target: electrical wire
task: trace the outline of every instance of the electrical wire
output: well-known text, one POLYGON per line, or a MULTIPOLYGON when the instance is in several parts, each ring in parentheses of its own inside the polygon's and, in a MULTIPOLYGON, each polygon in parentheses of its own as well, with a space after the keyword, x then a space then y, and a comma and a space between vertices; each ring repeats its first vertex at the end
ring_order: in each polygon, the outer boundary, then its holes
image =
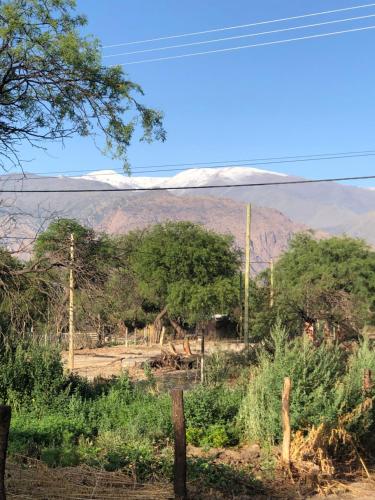
POLYGON ((165 40, 175 39, 185 37, 201 35, 231 30, 240 29, 262 25, 275 23, 289 21, 311 17, 356 10, 375 6, 374 2, 369 4, 364 4, 356 6, 325 11, 318 12, 295 16, 283 18, 262 21, 220 28, 174 35, 164 36, 148 39, 119 43, 118 44, 106 45, 102 47, 104 49, 139 44, 165 40))
MULTIPOLYGON (((197 169, 210 168, 217 168, 224 167, 224 168, 248 166, 258 166, 285 163, 305 162, 314 161, 326 161, 336 159, 370 157, 375 156, 375 150, 370 149, 366 150, 341 152, 283 156, 259 158, 247 159, 236 159, 206 162, 202 161, 187 163, 171 163, 155 165, 146 165, 133 168, 131 173, 156 173, 165 172, 184 171, 196 167, 197 169), (150 169, 148 170, 139 170, 141 169, 150 169)), ((76 173, 90 173, 102 176, 110 175, 110 173, 106 173, 101 170, 82 169, 80 170, 52 171, 47 173, 60 175, 76 173)), ((44 172, 29 172, 28 174, 44 176, 37 179, 55 179, 55 176, 46 176, 44 172)), ((16 175, 22 175, 22 178, 16 180, 33 180, 27 176, 28 173, 13 173, 16 175)), ((124 170, 120 168, 110 169, 116 173, 125 174, 124 170)), ((9 178, 13 174, 8 174, 9 178)))
POLYGON ((298 41, 341 35, 343 34, 357 32, 370 30, 375 28, 375 25, 372 25, 364 27, 319 34, 305 36, 286 39, 239 46, 192 53, 182 54, 178 55, 133 61, 110 65, 113 66, 119 66, 141 64, 145 63, 158 62, 170 60, 188 58, 217 53, 223 53, 251 48, 290 43, 298 41))
POLYGON ((55 189, 47 190, 43 189, 25 190, 14 190, 0 189, 0 193, 17 193, 21 194, 34 193, 89 193, 112 192, 141 192, 162 191, 185 190, 195 190, 225 188, 250 187, 272 186, 309 184, 347 181, 356 180, 364 180, 375 179, 375 175, 369 176, 354 176, 333 178, 311 179, 284 181, 277 181, 253 183, 227 184, 219 185, 191 186, 152 187, 136 188, 118 188, 94 189, 90 188, 86 189, 55 189))
POLYGON ((311 24, 291 27, 268 31, 247 34, 202 41, 167 46, 133 51, 114 54, 103 55, 103 58, 110 58, 137 54, 181 48, 201 45, 221 42, 233 40, 267 35, 272 34, 316 27, 333 24, 358 20, 361 20, 375 17, 375 14, 369 14, 371 15, 353 17, 349 18, 334 20, 311 24))

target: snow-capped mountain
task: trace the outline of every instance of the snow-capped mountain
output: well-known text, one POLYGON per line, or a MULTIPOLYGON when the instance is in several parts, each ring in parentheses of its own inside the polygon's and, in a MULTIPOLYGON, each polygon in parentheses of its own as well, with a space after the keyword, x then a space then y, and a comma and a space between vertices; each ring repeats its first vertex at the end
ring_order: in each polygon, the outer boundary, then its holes
POLYGON ((301 178, 281 173, 243 166, 203 168, 191 168, 169 177, 131 177, 112 171, 97 172, 86 175, 82 179, 105 182, 116 187, 130 187, 134 188, 157 187, 171 188, 175 187, 202 186, 207 189, 170 191, 179 196, 206 196, 231 199, 237 202, 246 203, 250 202, 256 205, 277 209, 295 221, 306 225, 312 228, 335 234, 340 234, 344 233, 365 239, 375 245, 375 190, 370 188, 366 189, 335 183, 276 185, 228 187, 234 185, 283 181, 295 181, 301 178), (209 188, 216 185, 215 189, 209 188))
MULTIPOLYGON (((186 220, 201 224, 220 233, 233 235, 237 244, 243 248, 245 237, 244 229, 246 213, 243 202, 206 196, 204 190, 199 190, 202 195, 193 197, 171 190, 130 192, 114 191, 106 192, 111 186, 120 187, 152 187, 158 184, 172 183, 172 179, 128 177, 112 171, 104 171, 89 175, 84 178, 40 176, 36 175, 8 175, 0 176, 0 190, 22 189, 29 192, 15 198, 9 193, 9 202, 3 193, 3 210, 0 216, 0 237, 9 235, 15 237, 13 249, 19 253, 19 237, 22 245, 22 236, 31 236, 43 229, 54 219, 63 217, 73 218, 94 229, 113 234, 122 234, 135 229, 141 229, 156 223, 172 221, 186 220), (8 220, 10 227, 5 226, 8 220)), ((290 238, 297 232, 308 229, 303 225, 297 224, 277 210, 253 206, 252 243, 252 259, 263 262, 275 258, 287 248, 290 238)), ((180 183, 190 183, 189 176, 179 174, 180 183)), ((257 272, 265 265, 260 263, 252 269, 257 272)), ((29 244, 23 252, 26 257, 31 248, 29 244)), ((206 175, 205 181, 211 183, 212 179, 206 175)), ((228 177, 222 177, 223 183, 228 183, 228 177)))
MULTIPOLYGON (((213 228, 228 227, 239 239, 244 229, 239 222, 245 203, 276 210, 287 216, 284 221, 278 220, 275 211, 268 212, 269 226, 276 233, 276 241, 281 241, 281 233, 288 225, 287 218, 300 225, 333 234, 347 234, 365 239, 375 246, 375 190, 335 183, 270 185, 266 184, 300 180, 301 178, 281 173, 244 166, 192 168, 168 177, 148 177, 128 176, 112 170, 94 171, 80 177, 58 177, 31 175, 16 177, 10 175, 0 176, 0 187, 13 188, 40 191, 17 197, 17 203, 25 213, 40 213, 41 207, 48 213, 52 211, 62 216, 72 216, 90 225, 116 231, 123 231, 164 220, 192 220, 209 224, 213 228), (111 187, 136 189, 162 187, 167 191, 113 192, 101 192, 111 187), (64 195, 47 192, 56 189, 67 190, 64 195), (74 190, 87 190, 89 191, 76 196, 74 190), (189 186, 197 186, 205 189, 188 190, 189 186)), ((265 247, 270 245, 271 233, 263 236, 265 247)))
POLYGON ((163 182, 168 180, 170 178, 156 177, 137 177, 119 173, 113 170, 101 170, 99 171, 95 171, 78 177, 74 177, 75 179, 79 179, 102 182, 118 188, 146 188, 160 186, 163 182))
POLYGON ((125 174, 121 174, 113 170, 103 170, 90 173, 74 178, 104 182, 118 188, 120 188, 178 187, 210 185, 213 184, 225 184, 230 183, 235 184, 239 184, 250 176, 272 176, 287 177, 286 174, 263 170, 255 168, 238 166, 234 167, 196 168, 188 169, 169 177, 147 177, 129 176, 125 174))

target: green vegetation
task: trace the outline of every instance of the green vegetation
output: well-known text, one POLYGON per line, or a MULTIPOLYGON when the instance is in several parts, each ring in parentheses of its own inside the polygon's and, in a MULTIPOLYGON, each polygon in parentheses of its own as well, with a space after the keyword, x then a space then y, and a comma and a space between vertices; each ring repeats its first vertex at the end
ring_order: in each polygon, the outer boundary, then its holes
MULTIPOLYGON (((132 383, 125 373, 120 379, 90 383, 77 377, 69 377, 63 374, 62 367, 57 350, 35 345, 26 347, 20 346, 13 351, 6 351, 1 358, 2 376, 0 383, 1 400, 12 405, 13 411, 10 439, 10 452, 39 458, 51 466, 85 463, 102 467, 108 470, 123 469, 142 480, 153 475, 171 477, 172 455, 172 431, 170 398, 168 394, 155 394, 152 383, 132 383)), ((221 386, 208 389, 199 387, 186 395, 186 420, 189 434, 199 428, 200 438, 206 447, 229 444, 229 438, 238 440, 231 431, 241 398, 239 390, 229 390, 221 386)))
MULTIPOLYGON (((4 250, 0 257, 1 288, 0 400, 13 408, 9 453, 37 457, 53 467, 84 463, 112 470, 121 469, 141 480, 152 478, 171 478, 173 457, 170 395, 158 390, 151 367, 145 367, 146 381, 134 382, 125 374, 118 379, 90 381, 64 373, 58 347, 51 348, 51 330, 66 333, 67 282, 69 262, 70 233, 74 234, 76 242, 74 261, 77 329, 95 328, 103 334, 118 329, 120 324, 131 326, 153 321, 159 326, 168 321, 179 335, 191 331, 218 312, 238 317, 240 256, 231 239, 186 222, 159 224, 151 228, 116 237, 98 234, 74 221, 63 219, 53 223, 38 239, 30 262, 21 262, 4 250)), ((206 358, 205 383, 185 393, 185 412, 188 443, 208 453, 211 448, 222 448, 258 442, 268 449, 281 441, 280 403, 283 378, 290 375, 292 381, 291 410, 292 431, 307 436, 311 430, 324 424, 329 429, 340 429, 366 454, 375 436, 374 387, 363 390, 363 369, 375 370, 375 351, 365 338, 346 345, 320 335, 316 342, 301 336, 301 325, 306 321, 338 326, 350 337, 358 336, 362 327, 373 322, 374 253, 361 242, 345 238, 316 241, 300 235, 291 244, 291 248, 275 266, 275 305, 269 308, 269 273, 265 272, 251 284, 252 335, 262 341, 241 353, 218 352, 206 358)), ((245 467, 235 469, 206 456, 189 459, 190 478, 202 478, 228 492, 236 479, 240 494, 257 485, 245 467)), ((269 458, 258 466, 268 475, 274 460, 269 458)))
POLYGON ((288 376, 292 378, 291 425, 293 431, 302 430, 306 431, 312 427, 326 424, 333 428, 339 425, 342 417, 358 410, 357 416, 347 420, 345 426, 366 449, 371 450, 369 444, 375 428, 375 412, 372 404, 362 408, 361 405, 366 397, 373 400, 375 396, 374 386, 365 396, 363 390, 363 374, 365 368, 375 370, 375 352, 365 340, 350 355, 338 346, 325 343, 316 348, 306 337, 288 340, 286 330, 277 324, 271 334, 273 342, 273 354, 263 349, 259 351, 257 365, 251 368, 249 385, 247 393, 242 402, 239 417, 241 428, 247 440, 260 442, 265 445, 279 443, 281 438, 281 415, 280 410, 281 394, 284 377, 288 376))
POLYGON ((269 308, 269 294, 270 278, 269 270, 258 276, 251 290, 252 318, 252 338, 258 339, 268 335, 277 318, 280 318, 289 331, 295 335, 300 334, 303 322, 310 321, 315 324, 325 322, 331 327, 336 326, 345 337, 356 337, 366 324, 375 324, 375 253, 365 242, 347 237, 335 237, 319 240, 305 234, 299 234, 291 241, 289 250, 282 255, 275 265, 274 275, 275 289, 274 293, 275 303, 273 308, 269 308))
POLYGON ((12 335, 29 335, 31 330, 37 339, 56 331, 58 340, 67 329, 68 271, 70 265, 70 234, 74 235, 74 256, 76 319, 76 330, 96 330, 101 336, 117 331, 120 325, 126 324, 130 327, 155 321, 161 329, 162 321, 171 323, 177 334, 184 335, 184 328, 194 328, 199 321, 211 318, 214 313, 233 315, 239 301, 238 279, 240 270, 239 251, 235 248, 232 237, 222 236, 189 222, 174 222, 156 225, 146 230, 134 231, 126 235, 113 237, 99 234, 73 220, 61 219, 54 222, 37 238, 31 262, 21 262, 4 250, 0 256, 0 274, 3 280, 2 323, 6 341, 12 335))
POLYGON ((109 67, 102 63, 101 47, 99 41, 89 36, 81 36, 82 29, 87 23, 86 18, 75 11, 76 0, 7 0, 0 3, 0 35, 2 42, 0 61, 3 77, 0 95, 0 107, 2 119, 0 126, 1 145, 0 150, 2 168, 20 164, 23 160, 19 156, 19 145, 23 142, 36 147, 45 148, 48 141, 62 141, 77 135, 85 137, 90 135, 97 138, 100 134, 105 138, 101 150, 126 163, 126 153, 138 124, 143 131, 141 140, 150 141, 154 139, 165 140, 161 113, 143 105, 137 98, 143 95, 142 88, 125 75, 121 66, 109 67))
MULTIPOLYGON (((170 395, 156 390, 152 376, 148 381, 135 383, 125 374, 118 379, 90 382, 75 376, 64 375, 58 352, 48 346, 19 344, 14 350, 4 350, 1 356, 0 394, 2 402, 10 403, 13 407, 9 452, 39 458, 52 467, 84 463, 112 470, 121 469, 141 480, 156 478, 171 479, 173 458, 170 395)), ((279 443, 281 438, 280 404, 282 383, 285 376, 292 378, 291 421, 293 431, 310 429, 322 423, 335 427, 343 416, 353 414, 343 425, 363 449, 370 451, 375 428, 374 408, 370 405, 356 413, 365 399, 375 398, 374 387, 364 396, 362 386, 363 368, 375 369, 375 352, 365 341, 351 353, 345 352, 337 345, 322 344, 318 347, 303 339, 289 339, 285 330, 279 324, 272 330, 272 345, 256 349, 250 354, 224 354, 207 359, 207 374, 211 374, 210 383, 200 385, 185 393, 185 411, 188 443, 207 450, 247 443, 258 442, 265 446, 279 443), (214 375, 220 373, 220 382, 214 375)), ((227 477, 236 472, 223 464, 219 467, 208 459, 190 459, 189 466, 191 478, 210 470, 210 479, 214 483, 221 466, 227 477)), ((269 465, 265 467, 265 473, 269 474, 269 465)), ((251 485, 254 481, 247 475, 251 485)))
POLYGON ((139 288, 143 296, 156 308, 163 310, 166 306, 167 313, 173 317, 181 317, 187 322, 194 324, 201 320, 211 318, 214 313, 228 313, 238 301, 238 281, 236 277, 240 264, 239 253, 233 247, 233 238, 229 236, 222 236, 190 222, 175 223, 171 222, 161 225, 155 225, 143 236, 133 258, 135 271, 139 280, 139 288))

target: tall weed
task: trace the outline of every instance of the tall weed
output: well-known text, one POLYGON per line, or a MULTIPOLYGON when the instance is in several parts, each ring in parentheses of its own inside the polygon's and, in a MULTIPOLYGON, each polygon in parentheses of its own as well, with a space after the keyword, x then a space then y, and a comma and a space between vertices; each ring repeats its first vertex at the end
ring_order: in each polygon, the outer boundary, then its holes
POLYGON ((324 344, 317 348, 307 340, 300 338, 291 341, 287 340, 287 333, 283 327, 276 325, 272 332, 272 349, 263 349, 259 352, 258 365, 252 368, 247 393, 242 402, 239 415, 239 424, 246 439, 272 444, 279 441, 281 436, 281 395, 284 376, 289 376, 292 380, 291 415, 291 424, 293 429, 302 429, 321 422, 334 420, 337 415, 337 407, 336 386, 337 382, 344 372, 345 368, 344 354, 338 347, 324 344))

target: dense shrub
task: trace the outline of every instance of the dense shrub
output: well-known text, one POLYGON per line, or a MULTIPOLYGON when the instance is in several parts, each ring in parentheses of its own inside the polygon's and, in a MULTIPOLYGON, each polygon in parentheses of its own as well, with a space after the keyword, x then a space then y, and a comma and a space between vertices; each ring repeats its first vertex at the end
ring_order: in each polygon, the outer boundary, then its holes
MULTIPOLYGON (((11 404, 13 409, 9 449, 11 453, 19 453, 39 458, 52 466, 86 463, 111 470, 122 468, 141 477, 167 475, 172 463, 171 450, 173 439, 170 396, 166 393, 156 393, 152 377, 141 383, 133 383, 126 374, 115 380, 89 382, 83 379, 64 375, 58 352, 45 346, 26 346, 21 344, 15 350, 1 353, 0 389, 2 400, 11 404)), ((348 430, 367 443, 374 434, 374 411, 370 403, 365 411, 356 411, 367 396, 367 402, 375 397, 375 390, 364 396, 362 388, 363 369, 368 368, 375 372, 375 353, 365 340, 351 355, 338 346, 323 343, 319 348, 304 339, 288 340, 286 331, 278 325, 272 332, 272 344, 258 349, 256 354, 235 355, 219 354, 208 363, 210 376, 209 383, 185 392, 185 412, 188 443, 207 448, 232 445, 244 440, 255 440, 264 443, 277 443, 281 436, 280 407, 283 378, 290 375, 292 381, 291 408, 292 430, 304 430, 323 422, 335 426, 342 415, 354 414, 347 422, 348 430), (230 381, 219 383, 220 373, 230 381)))
MULTIPOLYGON (((375 367, 375 352, 364 342, 353 355, 347 355, 340 346, 323 343, 317 348, 308 340, 300 338, 288 341, 286 331, 278 325, 272 332, 273 352, 260 350, 258 365, 251 370, 251 378, 247 393, 242 403, 239 415, 239 423, 246 439, 259 441, 263 443, 275 443, 281 439, 281 395, 284 376, 290 376, 292 380, 291 404, 290 408, 292 430, 303 430, 321 423, 336 425, 339 421, 340 416, 353 410, 363 399, 362 385, 363 369, 375 367)), ((354 425, 356 434, 360 435, 373 426, 374 419, 366 412, 366 426, 362 415, 354 425)))
POLYGON ((38 343, 27 343, 21 341, 15 345, 4 348, 0 355, 0 398, 2 402, 10 404, 14 409, 30 405, 43 407, 53 403, 60 397, 68 383, 67 379, 64 375, 59 351, 53 347, 42 345, 38 343))

